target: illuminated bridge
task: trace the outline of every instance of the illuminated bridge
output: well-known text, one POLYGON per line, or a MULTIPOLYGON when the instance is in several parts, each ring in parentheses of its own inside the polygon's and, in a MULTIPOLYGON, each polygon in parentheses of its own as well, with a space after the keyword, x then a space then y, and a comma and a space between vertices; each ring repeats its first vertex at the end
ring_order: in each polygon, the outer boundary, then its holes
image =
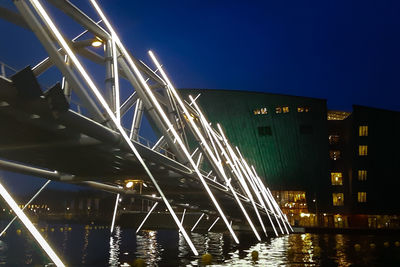
MULTIPOLYGON (((196 226, 205 214, 213 219, 209 231, 216 221, 221 220, 234 241, 238 243, 237 229, 248 229, 259 241, 269 235, 289 234, 291 227, 254 167, 249 165, 239 149, 230 143, 223 130, 223 125, 211 125, 196 102, 197 95, 184 100, 171 83, 154 53, 149 51, 152 67, 135 58, 124 44, 95 0, 90 1, 97 17, 92 19, 67 0, 30 1, 18 0, 15 3, 18 13, 0 7, 0 17, 20 26, 32 30, 50 57, 22 70, 7 70, 7 65, 1 64, 0 91, 0 168, 6 170, 44 178, 50 180, 87 186, 115 193, 116 199, 111 229, 112 233, 120 195, 126 194, 155 202, 150 214, 157 204, 164 205, 195 255, 197 251, 187 231, 196 231, 196 226), (75 23, 84 27, 85 31, 69 38, 57 25, 47 11, 50 7, 64 13, 75 23), (60 81, 49 88, 42 87, 37 79, 53 68, 57 68, 62 75, 56 79, 60 81), (140 136, 142 120, 148 121, 159 140, 153 143, 140 136), (177 209, 201 214, 194 225, 185 225, 185 220, 176 215, 177 209), (135 180, 144 185, 140 192, 131 188, 135 180), (93 63, 97 64, 96 71, 91 71, 93 63)), ((5 189, 0 183, 0 193, 56 265, 64 265, 5 189)))

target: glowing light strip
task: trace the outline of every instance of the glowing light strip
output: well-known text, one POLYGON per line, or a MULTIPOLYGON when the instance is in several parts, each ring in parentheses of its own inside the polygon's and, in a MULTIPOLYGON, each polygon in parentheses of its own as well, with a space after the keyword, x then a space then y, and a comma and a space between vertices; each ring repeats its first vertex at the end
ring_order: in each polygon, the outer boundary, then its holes
MULTIPOLYGON (((200 119, 205 127, 205 131, 206 131, 214 148, 214 154, 201 133, 194 121, 189 119, 189 121, 200 139, 202 144, 206 149, 211 158, 217 166, 231 192, 243 213, 246 219, 254 233, 254 234, 259 241, 261 241, 261 238, 257 231, 246 210, 242 204, 235 191, 231 184, 231 179, 227 179, 226 175, 224 171, 221 163, 221 159, 219 158, 219 154, 215 146, 213 141, 214 139, 211 135, 209 129, 210 125, 201 111, 199 107, 194 100, 190 95, 189 97, 192 102, 194 107, 197 111, 199 113, 200 119), (214 157, 218 154, 218 159, 214 157)), ((185 104, 181 103, 181 107, 186 114, 188 114, 185 104)), ((168 78, 169 77, 165 77, 167 82, 174 91, 175 91, 168 78)), ((217 144, 219 145, 222 152, 226 154, 223 148, 221 148, 221 144, 218 142, 217 144)), ((164 70, 160 69, 162 75, 164 70)), ((175 92, 176 96, 178 94, 175 92)))
MULTIPOLYGON (((253 190, 258 198, 260 203, 264 208, 270 221, 274 231, 275 235, 278 236, 278 233, 272 220, 269 213, 270 213, 274 214, 276 221, 277 219, 272 206, 262 193, 258 190, 257 189, 258 187, 254 182, 251 175, 252 175, 247 164, 244 159, 239 150, 237 146, 236 149, 241 159, 240 163, 238 159, 238 163, 240 167, 241 166, 243 172, 246 173, 246 177, 253 190), (266 207, 265 203, 267 204, 270 209, 270 212, 266 207), (264 196, 264 200, 263 202, 263 198, 264 196)), ((279 226, 279 221, 278 224, 279 226)))
POLYGON ((158 204, 158 202, 155 202, 155 203, 149 211, 136 231, 136 235, 138 233, 148 218, 152 212, 158 204))
MULTIPOLYGON (((265 235, 268 236, 264 223, 259 213, 259 212, 252 195, 246 183, 243 178, 242 174, 239 169, 236 165, 235 163, 235 159, 236 155, 233 154, 233 150, 230 146, 226 137, 222 129, 218 123, 217 126, 219 130, 222 137, 224 143, 230 156, 229 158, 228 155, 223 147, 219 147, 224 153, 233 171, 240 183, 244 189, 246 194, 252 203, 252 205, 255 211, 262 228, 265 235)), ((211 132, 216 139, 217 145, 221 146, 218 139, 214 136, 215 132, 211 132)))
POLYGON ((217 217, 217 218, 209 228, 208 231, 209 233, 211 230, 218 221, 220 218, 221 217, 217 217))
MULTIPOLYGON (((49 60, 49 57, 47 57, 44 59, 32 68, 33 71, 38 68, 42 64, 48 60, 49 60)), ((79 38, 88 32, 88 30, 85 30, 79 34, 72 39, 72 42, 76 41, 79 38)), ((101 20, 100 20, 95 23, 97 25, 103 21, 101 20)), ((61 51, 61 48, 57 50, 57 51, 61 51)))
POLYGON ((194 225, 191 230, 192 233, 196 227, 201 220, 205 214, 203 212, 201 215, 194 225))
POLYGON ((61 260, 55 253, 53 250, 28 218, 22 211, 18 206, 17 204, 0 182, 0 194, 22 222, 32 235, 47 254, 54 263, 56 266, 63 267, 65 266, 61 260))
MULTIPOLYGON (((64 75, 62 78, 61 89, 63 90, 65 89, 66 79, 64 75)), ((68 60, 68 56, 66 54, 64 57, 64 61, 66 64, 68 60)))
MULTIPOLYGON (((24 206, 22 209, 23 212, 27 206, 30 205, 30 204, 41 192, 51 181, 52 180, 49 180, 45 182, 45 183, 36 193, 24 206)), ((0 238, 7 230, 18 217, 16 216, 14 216, 14 217, 9 223, 3 230, 0 234, 0 238)))
POLYGON ((198 168, 201 162, 202 156, 203 156, 202 152, 200 152, 196 165, 198 168))
POLYGON ((114 226, 115 222, 116 214, 118 206, 120 194, 117 194, 115 205, 113 214, 111 227, 110 231, 111 233, 112 234, 114 230, 114 226))
POLYGON ((112 46, 113 66, 114 85, 115 93, 115 101, 116 117, 119 123, 120 123, 121 118, 120 107, 120 92, 118 67, 117 56, 117 49, 115 41, 112 35, 112 46))
POLYGON ((273 213, 273 211, 272 207, 269 206, 271 210, 271 211, 268 210, 264 201, 262 197, 257 189, 256 185, 254 184, 242 163, 240 162, 238 158, 236 158, 236 161, 238 165, 242 171, 244 173, 247 180, 253 190, 253 191, 256 195, 257 199, 264 209, 270 222, 276 236, 278 236, 278 233, 274 223, 270 215, 270 212, 273 213))
MULTIPOLYGON (((118 128, 128 144, 134 152, 139 161, 144 168, 149 177, 152 181, 158 192, 162 198, 167 208, 184 237, 189 246, 195 255, 199 255, 193 243, 190 238, 181 224, 179 220, 158 184, 140 155, 132 143, 130 139, 126 134, 122 126, 118 124, 118 128)), ((118 36, 111 25, 98 5, 95 0, 90 0, 93 6, 106 25, 109 30, 112 34, 113 38, 118 46, 122 55, 123 55, 139 79, 142 85, 151 97, 153 102, 158 110, 162 110, 156 98, 153 94, 137 67, 134 63, 128 52, 123 45, 118 36)), ((166 115, 162 112, 162 116, 169 122, 166 115)), ((182 140, 180 145, 183 145, 182 140)), ((176 132, 174 133, 179 137, 176 132)), ((104 104, 107 105, 106 101, 104 104)), ((140 99, 138 99, 138 104, 140 99)))
POLYGON ((259 187, 261 191, 266 193, 266 194, 273 206, 275 210, 278 214, 278 216, 281 220, 284 227, 288 235, 289 233, 289 232, 286 226, 286 223, 282 215, 283 214, 281 210, 273 197, 268 188, 266 188, 257 174, 253 166, 252 167, 254 180, 257 182, 259 187), (266 190, 268 189, 268 191, 266 190), (269 192, 269 195, 268 193, 269 192))
MULTIPOLYGON (((195 123, 193 118, 190 113, 181 99, 158 61, 152 51, 149 51, 149 54, 156 66, 159 70, 161 75, 183 111, 196 134, 199 139, 211 158, 217 166, 219 170, 231 191, 235 199, 242 211, 251 227, 258 240, 262 240, 261 239, 251 220, 241 202, 237 196, 235 191, 231 185, 225 174, 225 173, 221 164, 215 157, 207 142, 201 133, 199 129, 195 123)), ((233 230, 229 223, 227 219, 221 210, 220 214, 224 221, 230 232, 233 233, 233 230)), ((198 170, 197 166, 193 166, 194 168, 198 170)), ((188 159, 193 162, 192 158, 188 159)), ((201 175, 199 171, 199 178, 201 175)))
POLYGON ((247 163, 247 162, 244 161, 244 163, 250 175, 250 177, 259 189, 265 200, 275 217, 277 223, 279 227, 282 234, 284 234, 283 228, 282 227, 279 221, 279 218, 273 205, 270 199, 266 193, 263 190, 260 184, 254 176, 249 167, 247 163))
POLYGON ((280 215, 280 217, 282 221, 284 226, 287 233, 288 235, 289 233, 289 232, 286 226, 286 222, 285 217, 282 212, 282 211, 279 207, 272 195, 269 189, 267 187, 267 191, 269 195, 269 196, 272 200, 271 201, 275 207, 275 208, 280 215))
POLYGON ((161 136, 154 146, 150 149, 155 150, 160 143, 161 143, 164 138, 164 136, 161 136))
MULTIPOLYGON (((236 179, 239 180, 240 183, 245 191, 246 195, 247 195, 249 200, 252 202, 253 208, 255 211, 262 228, 266 236, 268 234, 267 233, 263 222, 256 206, 253 198, 248 188, 241 175, 240 171, 237 170, 235 165, 233 164, 231 159, 218 139, 215 132, 213 130, 210 125, 207 125, 211 134, 215 140, 215 141, 225 157, 229 166, 231 167, 231 171, 235 174, 236 179)), ((229 148, 228 145, 226 137, 225 140, 223 138, 224 143, 227 148, 229 148)))
POLYGON ((181 224, 183 224, 184 219, 186 211, 186 209, 184 209, 181 220, 181 224))
MULTIPOLYGON (((50 29, 58 41, 61 46, 66 52, 75 66, 81 74, 84 79, 89 87, 102 105, 109 116, 112 120, 134 154, 143 167, 145 171, 148 175, 164 202, 175 222, 181 230, 188 244, 192 250, 195 255, 199 255, 197 251, 190 239, 185 230, 180 223, 179 220, 173 210, 154 177, 153 176, 139 153, 136 149, 124 130, 114 115, 113 112, 108 105, 106 101, 89 76, 78 59, 72 51, 46 12, 38 0, 31 0, 32 4, 43 19, 46 24, 50 29)), ((117 44, 120 45, 120 42, 114 31, 113 33, 114 39, 117 39, 117 44)), ((91 0, 92 4, 99 9, 99 8, 94 0, 91 0)), ((102 15, 104 16, 100 10, 99 10, 102 15)))
POLYGON ((268 187, 267 189, 263 183, 262 183, 260 178, 257 173, 254 167, 255 166, 251 166, 251 167, 253 171, 255 176, 259 181, 263 190, 268 190, 268 191, 270 194, 274 203, 275 203, 278 208, 278 210, 282 216, 283 216, 285 220, 287 225, 288 225, 292 232, 293 232, 293 229, 286 216, 287 215, 283 213, 276 201, 273 197, 268 187))
MULTIPOLYGON (((242 211, 257 239, 260 241, 261 239, 254 225, 237 195, 234 189, 231 184, 231 179, 227 180, 227 178, 223 169, 219 155, 214 143, 214 139, 212 135, 212 131, 209 131, 210 125, 203 114, 202 114, 201 110, 193 98, 189 95, 191 102, 198 113, 206 132, 209 137, 210 141, 213 145, 215 154, 213 155, 211 148, 207 145, 206 141, 198 129, 196 124, 195 124, 192 119, 191 123, 193 128, 197 129, 196 133, 197 133, 202 143, 210 155, 212 159, 218 167, 223 177, 231 191, 234 197, 242 211), (218 155, 218 159, 214 158, 215 155, 218 155)), ((216 137, 215 140, 223 154, 225 153, 226 158, 229 162, 230 160, 219 141, 216 137)), ((182 109, 187 113, 186 107, 183 105, 182 109)), ((170 83, 167 77, 167 83, 170 83)), ((160 73, 161 71, 163 71, 161 68, 160 73)))
MULTIPOLYGON (((171 131, 178 142, 183 151, 199 178, 203 185, 203 186, 211 199, 217 210, 223 219, 231 235, 237 244, 239 241, 236 235, 230 225, 226 217, 218 203, 216 199, 212 193, 208 185, 205 181, 200 171, 197 167, 195 163, 190 156, 189 152, 186 148, 177 132, 175 130, 170 122, 152 93, 149 87, 146 84, 145 87, 164 120, 168 125, 168 127, 171 131)), ((151 50, 149 53, 153 60, 159 68, 161 73, 165 75, 158 62, 155 58, 151 50)), ((190 122, 194 119, 190 116, 187 116, 190 122)), ((177 101, 182 102, 178 96, 177 101)), ((176 94, 172 89, 171 91, 176 94)))
MULTIPOLYGON (((252 182, 250 178, 249 179, 248 174, 245 169, 241 162, 240 162, 238 158, 231 147, 229 145, 229 151, 234 157, 234 161, 235 163, 241 171, 255 194, 259 202, 263 208, 264 208, 268 218, 274 231, 276 235, 278 235, 274 224, 270 216, 269 212, 264 203, 261 196, 258 191, 257 191, 255 186, 252 182)), ((265 234, 267 235, 266 231, 265 234)))

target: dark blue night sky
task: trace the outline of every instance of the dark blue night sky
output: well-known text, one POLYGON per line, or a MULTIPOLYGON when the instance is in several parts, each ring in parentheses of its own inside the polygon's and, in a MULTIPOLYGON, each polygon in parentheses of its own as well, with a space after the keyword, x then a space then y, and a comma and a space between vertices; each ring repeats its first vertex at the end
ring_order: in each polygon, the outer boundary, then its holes
MULTIPOLYGON (((400 1, 265 1, 146 1, 98 0, 125 43, 135 56, 149 62, 146 53, 150 48, 156 52, 178 88, 198 88, 231 89, 258 91, 323 98, 328 99, 328 108, 351 111, 351 104, 356 104, 400 111, 399 97, 400 79, 400 1)), ((39 62, 46 54, 32 33, 0 20, 0 27, 3 36, 0 43, 0 60, 16 68, 39 62)), ((73 36, 82 30, 72 26, 61 19, 62 28, 73 36)), ((71 1, 90 14, 95 15, 87 1, 71 1)), ((12 7, 11 1, 3 1, 0 5, 12 7)))

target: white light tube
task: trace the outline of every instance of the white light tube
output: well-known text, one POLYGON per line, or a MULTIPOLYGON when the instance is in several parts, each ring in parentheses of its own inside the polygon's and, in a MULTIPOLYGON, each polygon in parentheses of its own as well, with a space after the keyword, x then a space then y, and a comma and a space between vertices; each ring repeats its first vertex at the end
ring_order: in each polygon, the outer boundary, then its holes
POLYGON ((0 194, 22 222, 32 235, 47 254, 54 263, 55 265, 59 267, 63 267, 65 266, 61 260, 55 253, 53 250, 28 218, 22 211, 18 206, 18 205, 7 191, 0 182, 0 194))
POLYGON ((218 221, 220 218, 221 217, 217 217, 217 218, 209 228, 208 231, 209 233, 211 230, 218 221))
POLYGON ((191 232, 193 232, 196 227, 202 218, 203 218, 204 214, 205 213, 202 213, 198 220, 196 222, 194 226, 192 227, 191 232))
POLYGON ((139 226, 136 231, 136 235, 138 233, 148 218, 152 212, 158 204, 158 202, 155 202, 155 203, 149 211, 145 217, 142 222, 139 226))
MULTIPOLYGON (((164 119, 164 120, 168 125, 168 127, 171 131, 175 137, 193 168, 198 176, 203 185, 210 197, 220 215, 223 219, 228 229, 236 243, 240 243, 236 235, 230 225, 226 217, 218 203, 216 199, 212 193, 208 185, 205 181, 200 171, 197 167, 195 163, 190 156, 189 151, 187 150, 180 137, 175 130, 157 101, 149 88, 146 84, 145 87, 148 90, 149 94, 152 98, 155 105, 164 119)), ((161 74, 165 75, 164 71, 161 69, 160 65, 156 59, 151 51, 149 53, 155 63, 159 69, 161 74)), ((182 104, 183 104, 181 99, 179 97, 174 97, 182 104)), ((188 120, 192 122, 193 118, 192 118, 189 113, 188 120)), ((175 95, 177 95, 175 91, 171 90, 175 95)), ((165 79, 169 82, 168 78, 165 79)))
MULTIPOLYGON (((104 108, 109 116, 112 120, 134 154, 145 170, 164 202, 175 222, 181 230, 188 244, 192 250, 195 255, 199 255, 197 251, 185 230, 181 225, 177 217, 169 203, 158 184, 140 155, 129 138, 121 125, 114 115, 112 110, 110 108, 100 92, 78 59, 72 51, 42 6, 38 0, 31 0, 32 4, 43 19, 46 24, 51 30, 57 40, 61 46, 66 52, 77 69, 85 80, 87 84, 104 108)), ((92 4, 98 9, 99 13, 104 16, 94 0, 91 0, 92 4)), ((120 42, 114 31, 112 35, 116 40, 119 47, 120 46, 120 42)))
POLYGON ((114 230, 114 226, 115 222, 116 214, 118 206, 120 194, 117 194, 115 205, 114 211, 113 214, 111 228, 110 230, 111 234, 112 234, 114 230))
MULTIPOLYGON (((45 182, 45 183, 36 193, 24 206, 22 209, 23 212, 27 206, 30 205, 30 204, 41 192, 51 181, 52 180, 49 180, 45 182)), ((3 230, 0 234, 0 238, 7 230, 18 217, 16 215, 3 230)))

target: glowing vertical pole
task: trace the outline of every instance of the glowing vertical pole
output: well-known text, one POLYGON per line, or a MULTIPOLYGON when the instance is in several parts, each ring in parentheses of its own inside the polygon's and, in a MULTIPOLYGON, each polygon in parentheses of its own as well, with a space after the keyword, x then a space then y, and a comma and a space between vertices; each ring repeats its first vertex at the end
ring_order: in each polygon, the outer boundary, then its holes
POLYGON ((118 207, 119 200, 120 194, 117 194, 115 205, 114 211, 113 214, 111 228, 110 230, 111 234, 112 234, 114 230, 114 226, 115 222, 116 214, 118 207))
POLYGON ((56 266, 63 267, 65 266, 61 260, 56 254, 32 223, 28 218, 18 206, 18 205, 7 191, 0 182, 0 194, 22 222, 32 235, 54 263, 56 266))

